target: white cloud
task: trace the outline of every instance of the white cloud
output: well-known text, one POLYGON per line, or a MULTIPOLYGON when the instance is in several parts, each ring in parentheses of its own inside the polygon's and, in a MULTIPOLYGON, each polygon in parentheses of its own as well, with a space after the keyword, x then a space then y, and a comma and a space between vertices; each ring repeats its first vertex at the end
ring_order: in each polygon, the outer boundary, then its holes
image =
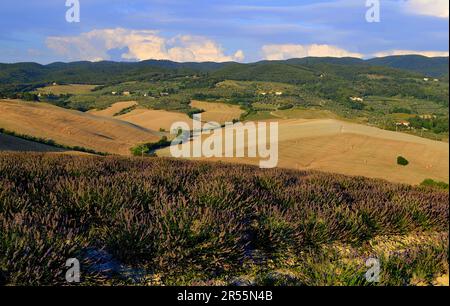
POLYGON ((449 4, 448 0, 409 0, 405 2, 405 5, 407 12, 415 14, 431 16, 442 18, 449 18, 449 4))
POLYGON ((272 45, 265 45, 261 48, 265 59, 270 60, 280 60, 292 58, 300 58, 312 56, 313 57, 353 57, 362 58, 363 54, 351 52, 341 48, 334 46, 321 44, 323 45, 315 44, 308 45, 286 44, 274 44, 272 45))
POLYGON ((225 61, 242 61, 244 58, 244 53, 240 50, 232 55, 226 55, 220 45, 206 37, 185 35, 176 37, 169 39, 159 36, 157 31, 149 30, 133 30, 121 28, 107 29, 95 30, 81 34, 77 36, 66 36, 48 37, 46 41, 47 47, 70 60, 81 60, 98 61, 111 59, 108 51, 115 49, 123 49, 125 48, 129 49, 120 56, 124 59, 131 60, 163 59, 184 62, 191 61, 195 62, 206 61, 224 62, 225 61))
POLYGON ((396 55, 422 55, 428 57, 444 57, 449 56, 449 52, 447 51, 424 51, 404 50, 391 50, 389 51, 385 51, 379 52, 374 54, 375 57, 382 57, 396 55))

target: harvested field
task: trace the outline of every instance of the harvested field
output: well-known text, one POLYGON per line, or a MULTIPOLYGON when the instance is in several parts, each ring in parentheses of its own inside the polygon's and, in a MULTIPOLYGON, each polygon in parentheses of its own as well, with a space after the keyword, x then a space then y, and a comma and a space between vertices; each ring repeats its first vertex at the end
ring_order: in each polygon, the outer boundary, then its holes
POLYGON ((235 105, 228 104, 216 102, 206 102, 193 100, 190 105, 194 108, 201 109, 205 111, 201 114, 203 122, 212 122, 210 121, 217 122, 223 124, 226 122, 231 122, 235 119, 239 119, 244 112, 239 106, 235 105))
POLYGON ((192 119, 185 114, 181 113, 165 111, 166 110, 154 110, 148 109, 140 108, 123 115, 118 116, 115 118, 125 121, 138 125, 145 128, 150 129, 157 131, 163 129, 166 131, 170 131, 171 125, 176 122, 184 122, 191 126, 192 126, 192 119))
POLYGON ((65 109, 43 103, 26 102, 17 100, 0 100, 0 127, 21 134, 47 139, 51 139, 60 144, 73 147, 77 146, 95 150, 99 152, 128 155, 130 154, 130 148, 138 143, 145 142, 157 142, 160 138, 160 134, 156 132, 123 121, 65 109))
POLYGON ((185 122, 192 128, 192 119, 183 113, 173 112, 162 110, 156 110, 139 107, 128 112, 117 116, 113 116, 126 109, 138 105, 138 103, 133 101, 129 101, 127 102, 120 102, 116 103, 104 110, 97 110, 89 111, 90 114, 107 117, 111 117, 131 123, 152 130, 159 131, 162 129, 166 131, 170 131, 171 125, 176 122, 185 122))
MULTIPOLYGON (((394 182, 413 184, 419 184, 425 179, 430 178, 440 181, 449 182, 449 148, 448 143, 434 141, 402 133, 397 133, 363 125, 328 119, 319 120, 279 120, 279 160, 278 167, 296 169, 312 169, 341 174, 379 178, 394 182), (398 156, 404 156, 410 162, 408 166, 404 167, 397 165, 396 160, 398 156)), ((259 164, 259 158, 213 158, 217 160, 225 160, 236 163, 259 164)), ((163 149, 157 153, 161 156, 170 156, 169 149, 163 149)))

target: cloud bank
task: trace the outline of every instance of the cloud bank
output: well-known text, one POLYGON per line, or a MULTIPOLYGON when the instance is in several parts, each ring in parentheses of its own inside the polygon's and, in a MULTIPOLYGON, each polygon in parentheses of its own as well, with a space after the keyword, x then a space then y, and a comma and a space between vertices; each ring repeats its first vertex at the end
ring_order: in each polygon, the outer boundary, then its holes
POLYGON ((420 15, 424 15, 442 18, 449 18, 449 4, 448 0, 408 0, 405 4, 407 12, 420 15))
POLYGON ((312 56, 313 57, 353 57, 362 58, 363 54, 351 52, 341 48, 335 46, 323 44, 322 45, 318 44, 303 45, 299 44, 272 44, 270 45, 264 45, 262 48, 262 52, 265 59, 270 60, 282 60, 292 58, 300 58, 312 56))
POLYGON ((82 33, 77 36, 55 36, 46 38, 46 44, 48 48, 71 61, 76 60, 83 60, 94 61, 109 60, 111 57, 109 52, 113 50, 126 50, 121 54, 121 58, 125 60, 146 60, 150 59, 165 60, 170 60, 180 62, 195 62, 212 61, 216 62, 235 61, 243 61, 244 57, 243 51, 239 50, 231 55, 225 55, 224 51, 221 46, 214 41, 202 36, 181 35, 168 39, 158 35, 158 31, 148 30, 133 30, 121 28, 109 29, 93 30, 89 32, 82 33))
MULTIPOLYGON (((46 39, 46 46, 62 57, 70 61, 84 60, 93 61, 111 60, 113 53, 118 55, 121 60, 138 61, 151 59, 162 60, 169 60, 179 62, 203 62, 207 61, 218 62, 234 61, 243 62, 245 57, 243 50, 239 50, 231 54, 226 54, 222 47, 216 42, 203 36, 185 35, 180 35, 170 38, 166 38, 160 35, 158 31, 150 30, 134 30, 122 28, 113 29, 100 29, 82 33, 76 36, 53 36, 46 39)), ((363 54, 350 51, 334 45, 322 44, 266 44, 259 50, 262 58, 268 60, 281 60, 293 58, 314 57, 354 57, 358 58, 373 57, 381 57, 394 55, 420 54, 428 57, 449 56, 449 51, 419 51, 398 49, 382 51, 372 54, 363 54)))
POLYGON ((428 57, 445 57, 449 56, 449 52, 447 51, 424 51, 404 50, 391 50, 389 51, 385 51, 379 52, 374 54, 375 57, 382 57, 396 55, 420 55, 428 57))

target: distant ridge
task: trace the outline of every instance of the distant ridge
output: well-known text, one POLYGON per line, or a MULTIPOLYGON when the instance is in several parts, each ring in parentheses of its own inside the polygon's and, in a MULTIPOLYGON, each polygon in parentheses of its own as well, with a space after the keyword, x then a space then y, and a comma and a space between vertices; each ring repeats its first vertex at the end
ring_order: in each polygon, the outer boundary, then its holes
POLYGON ((401 69, 408 70, 421 73, 429 76, 440 77, 438 76, 448 75, 449 71, 449 57, 431 57, 433 58, 417 55, 404 55, 402 56, 391 56, 378 58, 374 58, 367 61, 370 65, 383 66, 401 69))
POLYGON ((114 62, 110 61, 92 62, 83 61, 66 63, 58 62, 46 65, 31 63, 0 64, 0 84, 25 84, 54 81, 78 83, 102 83, 118 81, 149 79, 157 75, 181 75, 201 73, 206 73, 219 78, 252 79, 268 79, 260 76, 269 74, 277 76, 281 79, 291 78, 301 82, 323 72, 329 72, 339 75, 344 65, 346 73, 360 73, 373 67, 378 67, 394 70, 388 71, 391 75, 396 72, 405 74, 406 72, 435 77, 448 76, 449 66, 449 57, 440 57, 430 58, 418 55, 404 55, 402 56, 390 56, 365 60, 357 58, 310 57, 277 61, 262 61, 254 63, 247 63, 225 62, 221 63, 209 62, 203 62, 199 63, 193 62, 180 63, 166 60, 149 60, 138 62, 114 62))

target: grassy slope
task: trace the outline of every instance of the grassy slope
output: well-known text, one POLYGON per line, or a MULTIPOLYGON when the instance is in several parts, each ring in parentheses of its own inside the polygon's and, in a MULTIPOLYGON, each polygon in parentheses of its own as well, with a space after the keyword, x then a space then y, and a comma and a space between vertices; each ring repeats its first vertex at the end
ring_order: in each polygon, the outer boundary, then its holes
POLYGON ((44 87, 36 89, 38 93, 49 94, 59 95, 66 94, 87 94, 92 92, 92 90, 97 86, 95 85, 86 85, 76 84, 73 84, 69 85, 51 85, 44 87))
POLYGON ((7 284, 64 284, 64 264, 67 258, 76 257, 82 261, 82 279, 85 284, 221 284, 368 285, 364 278, 366 258, 380 258, 382 265, 380 285, 433 284, 448 271, 448 231, 449 219, 448 192, 388 183, 383 181, 312 172, 277 170, 261 170, 254 167, 161 159, 138 159, 7 154, 0 157, 0 281, 7 284))

